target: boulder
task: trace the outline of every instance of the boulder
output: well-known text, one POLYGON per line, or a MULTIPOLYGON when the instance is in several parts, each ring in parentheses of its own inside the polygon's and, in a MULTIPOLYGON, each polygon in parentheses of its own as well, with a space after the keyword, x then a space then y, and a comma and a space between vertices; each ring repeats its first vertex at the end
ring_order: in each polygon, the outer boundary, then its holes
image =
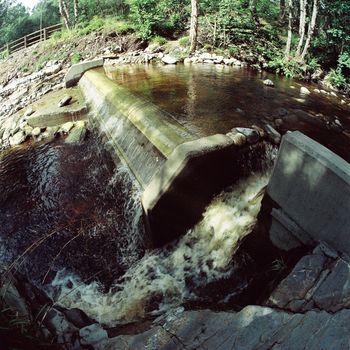
POLYGON ((175 64, 179 61, 176 58, 170 55, 166 55, 162 58, 162 62, 166 64, 175 64))
POLYGON ((308 95, 311 94, 310 90, 303 86, 300 88, 300 93, 304 95, 308 95))
POLYGON ((11 146, 15 146, 20 144, 24 142, 25 141, 27 136, 26 135, 24 131, 20 130, 11 137, 10 136, 9 141, 11 146))
POLYGON ((72 96, 68 95, 66 95, 59 101, 58 106, 60 108, 67 105, 71 102, 72 98, 72 96))
POLYGON ((72 144, 76 143, 80 143, 85 139, 86 131, 86 127, 84 122, 78 124, 76 124, 70 132, 70 133, 67 138, 66 137, 65 143, 72 144))
POLYGON ((73 122, 66 122, 68 123, 64 123, 61 127, 60 130, 64 133, 68 134, 73 127, 74 126, 73 122))
POLYGON ((36 126, 33 130, 32 128, 31 135, 36 137, 40 135, 41 131, 41 128, 37 127, 36 126))
POLYGON ((254 129, 250 128, 246 128, 238 127, 234 129, 239 133, 243 134, 246 138, 249 144, 250 143, 255 143, 260 139, 260 135, 258 131, 254 129))
POLYGON ((274 84, 272 80, 268 79, 267 79, 263 81, 263 84, 267 86, 274 87, 274 84))
POLYGON ((107 341, 108 337, 108 334, 106 330, 102 328, 101 324, 95 323, 94 324, 84 327, 79 330, 79 334, 81 338, 80 343, 85 346, 90 345, 95 346, 93 345, 99 344, 101 347, 103 343, 107 341))

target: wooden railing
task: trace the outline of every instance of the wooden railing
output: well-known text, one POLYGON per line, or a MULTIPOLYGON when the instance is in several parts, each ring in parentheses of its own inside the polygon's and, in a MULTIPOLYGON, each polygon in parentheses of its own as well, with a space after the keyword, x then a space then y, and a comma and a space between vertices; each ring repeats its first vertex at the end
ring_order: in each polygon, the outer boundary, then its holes
POLYGON ((62 31, 62 23, 47 27, 40 30, 36 31, 21 38, 11 42, 0 48, 0 54, 6 52, 9 54, 23 49, 31 46, 39 42, 49 39, 54 32, 62 31))

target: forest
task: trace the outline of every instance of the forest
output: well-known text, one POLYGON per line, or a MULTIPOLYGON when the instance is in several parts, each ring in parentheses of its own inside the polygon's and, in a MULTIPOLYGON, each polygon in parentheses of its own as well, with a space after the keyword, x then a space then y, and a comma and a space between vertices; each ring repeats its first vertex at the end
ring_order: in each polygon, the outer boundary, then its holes
POLYGON ((181 44, 190 46, 189 30, 194 8, 198 14, 198 37, 196 34, 196 46, 210 51, 224 52, 234 57, 242 47, 248 54, 246 58, 264 69, 276 71, 287 76, 302 78, 309 80, 317 80, 321 77, 340 90, 349 93, 350 71, 350 0, 188 0, 41 0, 31 11, 20 3, 12 0, 0 0, 0 48, 7 43, 41 28, 62 22, 69 31, 77 31, 81 34, 100 29, 106 20, 122 22, 124 31, 132 31, 141 40, 164 43, 168 40, 178 40, 181 44))

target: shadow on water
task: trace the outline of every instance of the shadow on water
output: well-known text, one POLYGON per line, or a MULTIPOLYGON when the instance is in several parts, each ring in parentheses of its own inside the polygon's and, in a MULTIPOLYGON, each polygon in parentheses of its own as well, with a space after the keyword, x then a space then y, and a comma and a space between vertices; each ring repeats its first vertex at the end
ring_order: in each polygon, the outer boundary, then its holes
POLYGON ((108 153, 98 147, 95 139, 91 138, 81 145, 68 145, 58 141, 52 144, 46 144, 36 147, 22 148, 3 155, 0 161, 0 223, 1 231, 0 235, 1 249, 0 254, 1 264, 8 267, 16 260, 14 268, 24 272, 36 284, 45 284, 50 282, 58 270, 67 267, 71 272, 79 274, 83 280, 93 277, 102 283, 106 288, 143 254, 141 209, 137 199, 138 190, 121 164, 115 165, 108 153))

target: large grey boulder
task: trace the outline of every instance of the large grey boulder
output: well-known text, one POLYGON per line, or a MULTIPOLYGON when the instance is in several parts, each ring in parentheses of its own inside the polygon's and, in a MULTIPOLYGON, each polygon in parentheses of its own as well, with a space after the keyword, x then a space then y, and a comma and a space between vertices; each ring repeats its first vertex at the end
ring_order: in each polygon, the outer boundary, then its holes
POLYGON ((315 350, 325 349, 330 350, 348 349, 349 341, 348 336, 350 329, 349 319, 350 315, 350 310, 344 310, 335 314, 311 311, 304 314, 294 314, 258 306, 248 306, 238 313, 205 311, 191 311, 158 320, 153 328, 143 333, 136 335, 123 335, 109 340, 104 346, 104 350, 125 350, 130 349, 137 350, 152 349, 163 350, 167 349, 180 350, 210 349, 227 350, 237 349, 242 350, 286 350, 298 350, 302 349, 315 350))

